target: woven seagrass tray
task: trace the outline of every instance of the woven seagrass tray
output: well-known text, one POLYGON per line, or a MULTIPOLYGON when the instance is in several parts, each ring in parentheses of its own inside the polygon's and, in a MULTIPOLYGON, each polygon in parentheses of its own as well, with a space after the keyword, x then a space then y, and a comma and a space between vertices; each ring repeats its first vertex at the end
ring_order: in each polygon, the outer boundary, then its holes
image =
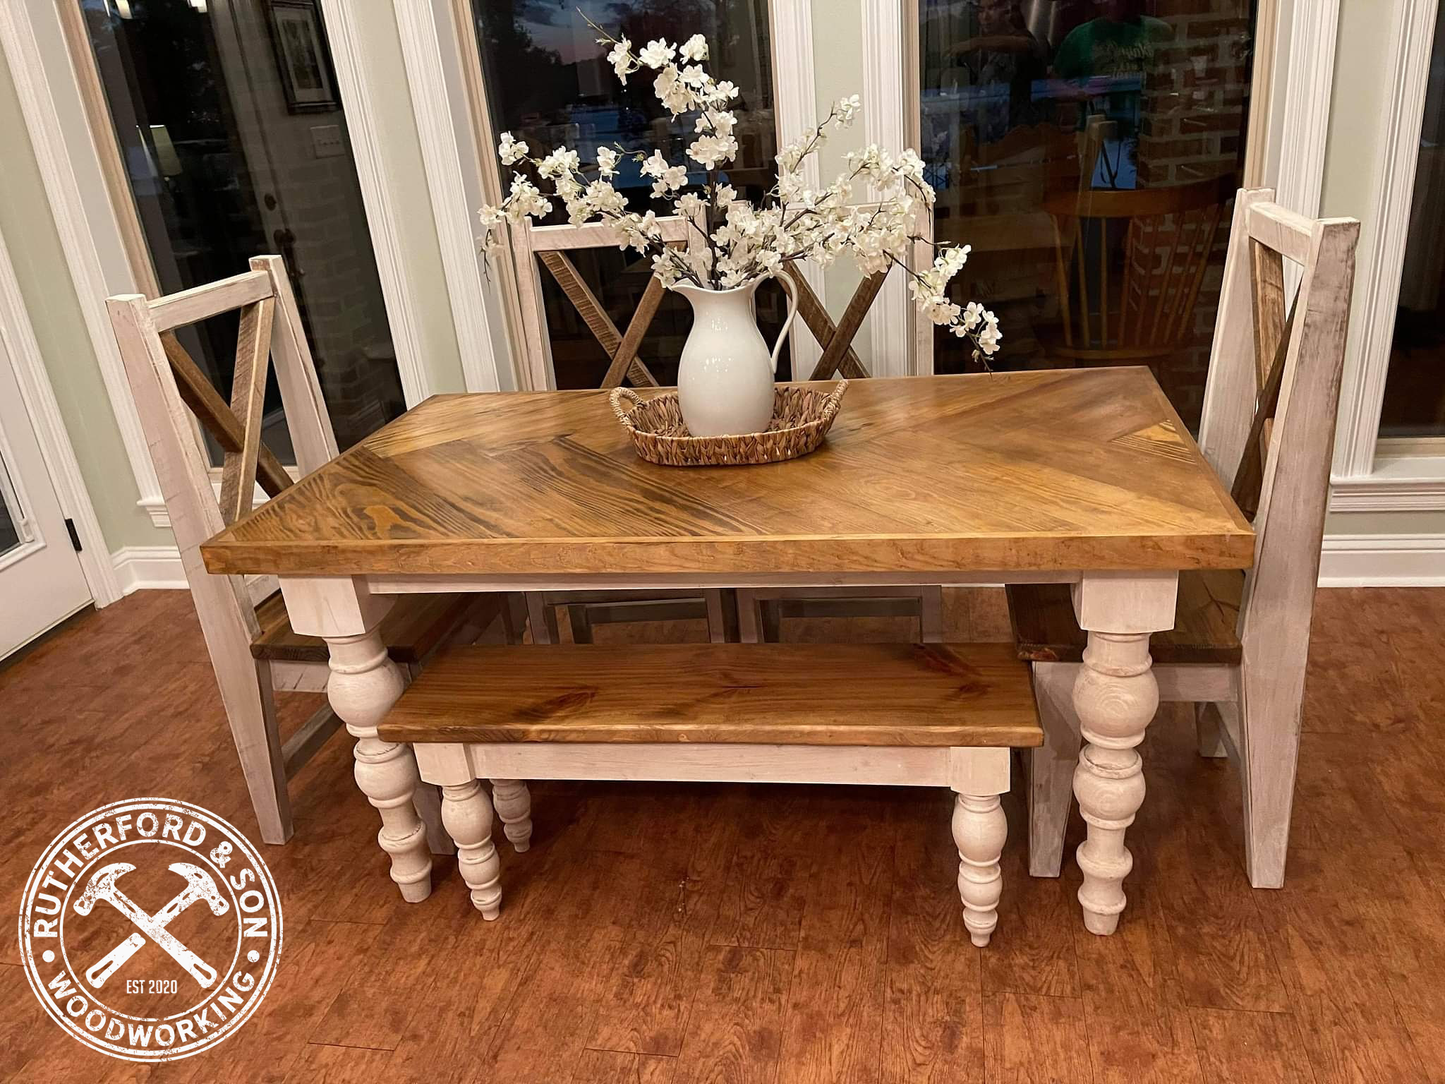
POLYGON ((836 416, 849 381, 843 379, 829 392, 807 387, 781 386, 775 388, 774 410, 769 429, 762 433, 695 438, 686 430, 676 392, 645 399, 624 387, 614 389, 609 400, 615 413, 630 436, 636 453, 643 459, 663 466, 704 466, 760 464, 778 462, 800 457, 819 447, 836 416))

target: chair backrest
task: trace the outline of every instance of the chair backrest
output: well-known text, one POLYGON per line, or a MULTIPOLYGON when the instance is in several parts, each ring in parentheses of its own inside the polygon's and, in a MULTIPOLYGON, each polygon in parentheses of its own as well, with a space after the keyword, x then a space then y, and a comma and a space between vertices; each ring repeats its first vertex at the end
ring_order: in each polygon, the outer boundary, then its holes
POLYGON ((208 575, 200 556, 200 544, 252 509, 256 484, 273 497, 293 483, 288 473, 261 438, 267 372, 273 361, 288 428, 301 474, 313 471, 337 455, 336 442, 283 259, 273 255, 252 258, 249 272, 153 300, 137 294, 109 297, 107 306, 185 570, 214 662, 219 654, 246 653, 259 630, 254 604, 274 591, 274 582, 248 586, 243 577, 208 575), (173 334, 176 328, 236 310, 241 312, 231 402, 223 399, 173 334), (224 452, 219 499, 191 420, 193 416, 224 452))
POLYGON ((1125 362, 1172 354, 1189 329, 1224 207, 1233 190, 1233 178, 1226 176, 1182 185, 1129 190, 1083 189, 1055 194, 1043 201, 1056 226, 1056 274, 1064 342, 1056 351, 1060 356, 1091 360, 1125 362), (1121 281, 1111 283, 1110 257, 1120 231, 1125 234, 1121 281))
MULTIPOLYGON (((528 379, 532 390, 552 390, 557 386, 540 272, 544 266, 562 289, 611 359, 600 386, 603 390, 619 386, 625 377, 635 386, 657 386, 657 381, 636 352, 662 301, 663 288, 656 274, 651 277, 625 334, 620 332, 566 253, 576 250, 617 247, 617 233, 606 224, 536 226, 528 219, 510 228, 521 307, 528 379)), ((686 244, 689 227, 680 216, 658 218, 666 243, 686 244)))
POLYGON ((1240 190, 1236 198, 1199 439, 1203 454, 1244 508, 1255 507, 1255 561, 1246 581, 1238 629, 1247 656, 1272 667, 1287 659, 1298 670, 1280 684, 1301 683, 1320 558, 1360 223, 1353 219, 1308 219, 1273 203, 1273 189, 1240 190), (1284 257, 1301 266, 1302 274, 1292 313, 1286 317, 1284 257))

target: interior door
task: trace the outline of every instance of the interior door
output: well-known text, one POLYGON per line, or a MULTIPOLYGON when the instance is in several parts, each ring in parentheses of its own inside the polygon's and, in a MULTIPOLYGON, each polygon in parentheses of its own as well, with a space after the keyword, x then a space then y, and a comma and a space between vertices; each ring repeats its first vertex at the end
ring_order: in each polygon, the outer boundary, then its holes
POLYGON ((29 416, 26 412, 4 334, 0 334, 0 659, 87 605, 92 599, 51 481, 29 416))

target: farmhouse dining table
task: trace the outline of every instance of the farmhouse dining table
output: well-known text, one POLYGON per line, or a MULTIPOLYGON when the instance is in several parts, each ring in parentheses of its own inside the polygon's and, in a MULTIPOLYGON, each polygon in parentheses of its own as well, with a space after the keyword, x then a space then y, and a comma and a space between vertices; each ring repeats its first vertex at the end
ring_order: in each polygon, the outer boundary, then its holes
POLYGON ((1138 747, 1159 703, 1149 652, 1150 633, 1173 628, 1178 574, 1187 569, 1246 569, 1253 561, 1254 535, 1148 370, 1137 366, 854 381, 823 448, 798 460, 761 466, 669 468, 640 461, 601 391, 440 395, 427 400, 211 539, 201 550, 210 573, 277 575, 295 631, 326 639, 330 654, 329 699, 356 739, 357 783, 382 816, 381 847, 391 856, 392 875, 408 898, 425 898, 431 873, 425 830, 411 800, 419 778, 411 748, 379 739, 376 728, 403 691, 405 677, 388 658, 377 627, 396 595, 423 592, 722 587, 1067 583, 1088 645, 1074 694, 1085 743, 1073 785, 1088 832, 1076 855, 1084 878, 1078 894, 1088 930, 1112 934, 1126 903, 1122 883, 1132 865, 1124 836, 1146 796, 1138 747))

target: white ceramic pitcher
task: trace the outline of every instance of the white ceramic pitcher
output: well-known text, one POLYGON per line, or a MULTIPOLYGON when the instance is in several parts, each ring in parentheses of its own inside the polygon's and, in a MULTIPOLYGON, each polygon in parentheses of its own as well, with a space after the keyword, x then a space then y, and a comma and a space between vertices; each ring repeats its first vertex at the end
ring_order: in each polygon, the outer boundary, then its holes
POLYGON ((754 294, 762 279, 728 290, 712 290, 681 282, 670 288, 688 298, 694 313, 693 326, 681 352, 678 375, 679 405, 685 422, 692 436, 714 436, 765 432, 772 416, 776 362, 797 311, 796 289, 786 274, 776 277, 788 297, 788 313, 771 356, 757 324, 754 294))

